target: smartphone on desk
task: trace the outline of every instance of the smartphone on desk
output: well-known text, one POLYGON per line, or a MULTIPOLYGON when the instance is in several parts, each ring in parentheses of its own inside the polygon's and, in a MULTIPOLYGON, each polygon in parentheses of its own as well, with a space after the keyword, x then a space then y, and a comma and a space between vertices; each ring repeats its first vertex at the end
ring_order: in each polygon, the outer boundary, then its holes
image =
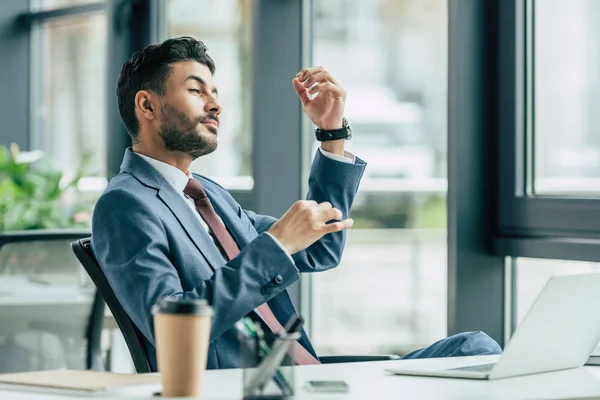
POLYGON ((349 387, 344 381, 340 380, 320 380, 316 381, 314 380, 312 381, 308 381, 305 387, 306 390, 312 392, 349 392, 349 387))

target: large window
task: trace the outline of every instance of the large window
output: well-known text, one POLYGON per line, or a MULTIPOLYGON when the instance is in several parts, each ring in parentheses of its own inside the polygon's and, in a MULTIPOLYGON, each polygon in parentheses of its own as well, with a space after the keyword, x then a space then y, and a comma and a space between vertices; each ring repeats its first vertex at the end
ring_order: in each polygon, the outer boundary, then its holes
POLYGON ((575 195, 600 195, 600 136, 598 132, 600 101, 600 50, 599 42, 600 28, 597 22, 600 16, 600 3, 596 0, 536 0, 534 4, 533 57, 534 88, 533 93, 533 123, 535 151, 535 194, 575 195))
POLYGON ((313 276, 312 317, 313 340, 319 353, 402 353, 440 338, 446 334, 446 139, 447 9, 445 0, 411 0, 343 1, 315 0, 314 8, 313 64, 327 67, 347 90, 346 114, 355 135, 348 143, 348 150, 366 161, 368 165, 351 213, 356 225, 348 232, 348 243, 340 266, 334 270, 313 276))
MULTIPOLYGON (((522 107, 516 118, 516 143, 515 172, 517 197, 500 206, 513 205, 513 224, 518 226, 522 234, 513 239, 511 255, 515 256, 515 312, 512 330, 520 323, 549 278, 554 274, 591 272, 600 270, 596 241, 598 200, 594 199, 600 192, 600 141, 596 132, 599 120, 596 110, 600 104, 600 81, 597 71, 600 66, 600 51, 598 47, 598 31, 595 21, 600 14, 600 3, 593 0, 530 0, 516 3, 516 15, 523 16, 523 31, 516 27, 517 56, 522 48, 526 57, 520 62, 513 64, 523 71, 523 80, 517 79, 516 92, 514 97, 517 108, 522 107), (527 258, 522 256, 558 258, 562 260, 552 259, 527 258), (524 102, 519 101, 523 92, 525 96, 524 102), (518 149, 525 149, 520 155, 518 149), (520 162, 523 155, 526 162, 520 162), (521 126, 524 134, 519 133, 521 126)), ((513 159, 507 148, 502 160, 513 159)), ((506 173, 500 179, 506 179, 510 173, 506 173)))
POLYGON ((106 16, 103 12, 96 14, 49 21, 34 29, 34 35, 38 40, 34 41, 34 55, 33 116, 34 125, 32 147, 42 150, 56 162, 60 164, 67 175, 72 177, 80 167, 86 153, 91 157, 88 167, 88 174, 98 176, 106 176, 106 104, 106 87, 107 39, 106 16))
POLYGON ((168 0, 166 9, 167 15, 167 37, 191 36, 204 42, 208 48, 208 53, 216 63, 215 82, 219 91, 219 98, 223 108, 219 133, 219 147, 215 153, 195 160, 192 166, 192 171, 213 177, 229 189, 252 189, 251 142, 252 127, 251 116, 251 42, 252 2, 248 0, 168 0))
MULTIPOLYGON (((593 0, 575 0, 567 3, 557 0, 515 1, 499 2, 501 19, 499 25, 501 40, 497 62, 499 74, 498 88, 499 92, 497 123, 500 147, 499 170, 500 231, 505 237, 516 236, 526 239, 549 238, 585 238, 596 237, 598 231, 596 222, 600 211, 599 193, 600 147, 596 132, 599 121, 595 111, 600 100, 600 79, 595 75, 600 63, 600 53, 598 49, 595 19, 600 13, 600 4, 593 0)), ((550 245, 546 253, 510 251, 512 256, 593 259, 600 257, 597 250, 592 258, 572 249, 567 253, 558 251, 550 245)))

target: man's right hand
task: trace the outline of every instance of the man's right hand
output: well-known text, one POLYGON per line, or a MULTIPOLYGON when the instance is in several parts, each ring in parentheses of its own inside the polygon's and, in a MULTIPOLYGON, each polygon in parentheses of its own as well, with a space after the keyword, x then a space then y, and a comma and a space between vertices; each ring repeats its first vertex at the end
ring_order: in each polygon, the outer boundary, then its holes
POLYGON ((302 200, 296 202, 279 220, 272 225, 268 232, 272 235, 292 254, 305 249, 318 240, 326 234, 340 231, 349 228, 353 225, 353 220, 349 219, 341 220, 343 216, 340 210, 333 208, 329 202, 318 203, 311 200, 302 200), (333 220, 337 220, 338 222, 326 223, 333 220))

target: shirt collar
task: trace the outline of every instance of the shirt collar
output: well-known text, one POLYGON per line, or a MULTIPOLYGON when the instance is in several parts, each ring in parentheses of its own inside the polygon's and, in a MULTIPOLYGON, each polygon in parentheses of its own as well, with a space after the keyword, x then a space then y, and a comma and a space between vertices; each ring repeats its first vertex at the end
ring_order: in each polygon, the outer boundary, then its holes
POLYGON ((192 178, 191 175, 185 173, 179 169, 171 165, 164 162, 160 161, 139 153, 135 153, 146 161, 163 176, 164 179, 179 193, 183 193, 184 190, 190 178, 192 178))

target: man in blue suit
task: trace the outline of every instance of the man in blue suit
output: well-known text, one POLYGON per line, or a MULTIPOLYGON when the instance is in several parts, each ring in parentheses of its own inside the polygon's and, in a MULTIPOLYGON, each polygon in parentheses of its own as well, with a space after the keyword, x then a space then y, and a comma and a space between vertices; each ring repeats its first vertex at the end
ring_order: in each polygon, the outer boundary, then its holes
MULTIPOLYGON (((117 297, 144 337, 152 369, 157 370, 151 309, 162 296, 207 299, 215 310, 210 339, 208 368, 234 368, 240 365, 235 323, 248 314, 263 324, 265 328, 277 332, 296 311, 286 289, 300 277, 299 273, 322 271, 338 266, 345 241, 345 230, 354 223, 348 216, 366 163, 343 149, 349 130, 343 115, 346 92, 324 68, 304 68, 292 81, 305 112, 319 130, 322 142, 311 169, 307 200, 297 202, 279 219, 243 210, 225 189, 209 179, 189 172, 189 166, 195 158, 211 153, 216 149, 221 108, 213 81, 215 67, 202 42, 183 36, 140 50, 122 67, 117 89, 119 111, 134 145, 125 152, 120 174, 112 179, 96 206, 93 218, 92 248, 117 297)), ((480 354, 499 350, 494 342, 479 333, 445 340, 412 355, 428 357, 466 354, 461 349, 480 354)), ((303 331, 296 357, 300 364, 318 363, 318 357, 303 331)))

